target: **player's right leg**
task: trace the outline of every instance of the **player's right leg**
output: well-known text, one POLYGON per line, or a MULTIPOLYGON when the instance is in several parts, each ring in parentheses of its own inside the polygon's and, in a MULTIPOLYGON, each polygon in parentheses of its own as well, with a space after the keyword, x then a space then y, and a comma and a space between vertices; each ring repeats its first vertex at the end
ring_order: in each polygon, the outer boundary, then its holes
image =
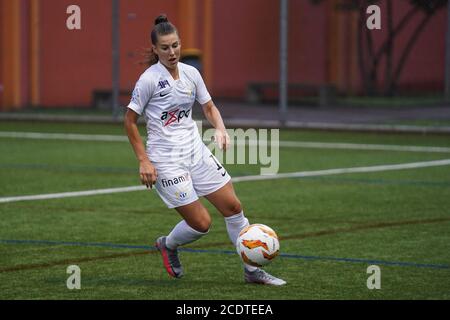
POLYGON ((155 245, 162 255, 164 266, 169 275, 178 278, 183 275, 183 270, 178 255, 178 247, 197 240, 208 232, 211 220, 208 212, 198 199, 197 193, 194 190, 190 173, 182 164, 172 163, 168 164, 162 163, 154 163, 158 173, 158 178, 155 185, 157 193, 167 206, 170 209, 174 208, 183 218, 172 230, 167 236, 163 236, 158 238, 155 245))
POLYGON ((199 200, 197 200, 189 204, 175 208, 179 214, 183 217, 183 220, 177 224, 169 234, 158 238, 155 245, 162 255, 164 267, 170 276, 178 278, 183 277, 183 269, 180 262, 177 249, 178 247, 192 242, 197 240, 208 233, 211 223, 211 219, 207 209, 203 206, 199 200))

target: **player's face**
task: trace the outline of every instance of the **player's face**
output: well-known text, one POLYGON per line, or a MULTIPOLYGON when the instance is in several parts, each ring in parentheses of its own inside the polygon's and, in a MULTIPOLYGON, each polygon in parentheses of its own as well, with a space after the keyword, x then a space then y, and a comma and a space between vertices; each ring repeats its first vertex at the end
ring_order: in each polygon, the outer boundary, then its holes
POLYGON ((174 33, 166 35, 158 36, 158 41, 155 47, 153 45, 153 49, 158 56, 161 63, 170 69, 175 69, 180 58, 181 47, 180 40, 177 33, 174 33))

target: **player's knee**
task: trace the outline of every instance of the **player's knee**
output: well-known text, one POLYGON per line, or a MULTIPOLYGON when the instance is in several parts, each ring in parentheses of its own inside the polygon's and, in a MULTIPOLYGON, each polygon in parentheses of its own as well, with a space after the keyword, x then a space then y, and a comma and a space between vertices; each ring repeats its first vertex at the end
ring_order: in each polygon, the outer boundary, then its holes
POLYGON ((206 213, 202 214, 202 218, 197 221, 195 229, 200 232, 204 233, 208 232, 211 226, 211 218, 207 211, 206 213))
POLYGON ((238 214, 242 212, 242 207, 240 201, 237 199, 230 204, 229 209, 230 212, 228 212, 232 215, 238 214))
POLYGON ((203 220, 199 222, 196 229, 198 229, 196 230, 203 233, 207 233, 209 230, 211 226, 211 220, 209 217, 207 220, 203 220))

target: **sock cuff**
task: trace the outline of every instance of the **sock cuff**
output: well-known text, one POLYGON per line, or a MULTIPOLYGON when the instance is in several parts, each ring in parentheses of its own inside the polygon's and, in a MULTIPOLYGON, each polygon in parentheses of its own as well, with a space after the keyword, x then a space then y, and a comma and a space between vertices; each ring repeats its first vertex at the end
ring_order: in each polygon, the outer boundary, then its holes
POLYGON ((166 238, 166 246, 170 249, 174 250, 179 246, 193 242, 200 238, 209 232, 209 228, 206 232, 201 232, 196 230, 187 224, 187 222, 183 219, 175 226, 166 238))
POLYGON ((240 221, 245 218, 244 215, 243 211, 240 212, 240 213, 232 215, 233 216, 226 217, 224 218, 226 222, 228 222, 232 223, 240 221))
POLYGON ((189 230, 191 232, 195 234, 201 235, 205 235, 209 233, 211 227, 205 232, 201 232, 197 230, 196 230, 190 226, 189 225, 185 220, 183 220, 186 226, 189 230))

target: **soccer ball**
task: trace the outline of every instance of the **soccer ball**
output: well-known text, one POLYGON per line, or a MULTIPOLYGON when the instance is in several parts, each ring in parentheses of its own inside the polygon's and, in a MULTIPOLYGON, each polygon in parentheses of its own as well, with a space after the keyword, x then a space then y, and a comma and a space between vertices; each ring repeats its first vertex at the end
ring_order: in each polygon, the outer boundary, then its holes
POLYGON ((243 262, 249 265, 257 267, 261 267, 270 263, 279 253, 279 246, 280 248, 278 237, 274 230, 267 226, 262 224, 253 224, 244 228, 239 235, 236 242, 236 249, 243 262))

